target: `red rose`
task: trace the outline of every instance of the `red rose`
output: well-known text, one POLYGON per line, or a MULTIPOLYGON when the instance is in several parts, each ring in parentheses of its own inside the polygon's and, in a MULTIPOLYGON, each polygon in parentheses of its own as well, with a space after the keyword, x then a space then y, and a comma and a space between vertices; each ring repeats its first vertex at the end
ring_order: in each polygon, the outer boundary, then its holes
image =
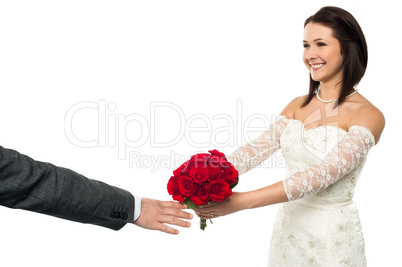
POLYGON ((172 195, 172 198, 177 201, 182 202, 185 200, 181 194, 180 191, 178 184, 178 177, 173 176, 169 179, 167 187, 168 191, 169 194, 172 195))
POLYGON ((193 193, 190 198, 193 202, 194 204, 198 206, 207 204, 209 201, 209 193, 206 185, 204 184, 196 184, 194 188, 193 193))
POLYGON ((209 159, 210 155, 211 154, 205 153, 200 153, 193 155, 190 159, 190 161, 207 161, 209 159))
POLYGON ((186 175, 190 172, 192 165, 189 161, 188 161, 184 163, 178 168, 172 173, 176 176, 186 175))
MULTIPOLYGON (((231 187, 235 187, 238 182, 238 172, 226 158, 224 154, 216 150, 210 150, 209 153, 201 153, 193 155, 188 161, 183 164, 173 172, 174 176, 171 177, 168 183, 168 191, 170 195, 172 195, 174 200, 188 203, 190 208, 195 208, 195 206, 204 205, 211 201, 221 202, 233 194, 231 187)), ((206 226, 206 219, 201 219, 200 229, 204 230, 206 226)))
POLYGON ((178 186, 180 190, 181 195, 185 198, 189 197, 191 194, 193 190, 193 187, 194 183, 192 178, 188 176, 180 176, 178 179, 178 186))
POLYGON ((231 164, 230 167, 224 169, 224 171, 222 173, 221 177, 225 179, 230 185, 236 183, 238 180, 238 172, 231 164))
POLYGON ((194 166, 191 170, 189 174, 190 177, 192 177, 195 183, 201 183, 208 179, 210 177, 210 173, 208 169, 209 168, 207 168, 203 166, 196 167, 194 166))
POLYGON ((209 186, 210 196, 211 200, 213 201, 217 201, 221 202, 226 198, 232 195, 232 191, 228 183, 225 179, 221 178, 211 182, 209 186))
POLYGON ((214 149, 214 150, 207 151, 212 155, 213 155, 221 157, 225 157, 225 154, 218 151, 219 150, 214 149))
POLYGON ((192 162, 193 166, 193 167, 198 168, 207 166, 210 156, 210 154, 206 153, 198 153, 200 154, 196 154, 191 157, 190 162, 192 162))
POLYGON ((224 154, 216 150, 209 151, 211 154, 211 156, 209 160, 210 165, 213 167, 221 168, 225 166, 227 162, 227 159, 226 159, 224 154))
POLYGON ((221 166, 223 169, 231 167, 232 165, 230 162, 225 159, 226 160, 222 160, 221 162, 221 166))
POLYGON ((222 170, 219 166, 208 165, 208 170, 209 176, 207 180, 207 181, 211 181, 215 180, 221 176, 222 170))
POLYGON ((223 167, 225 161, 226 161, 224 158, 216 156, 214 156, 214 155, 210 157, 209 161, 209 165, 213 166, 211 167, 222 168, 222 165, 223 167))

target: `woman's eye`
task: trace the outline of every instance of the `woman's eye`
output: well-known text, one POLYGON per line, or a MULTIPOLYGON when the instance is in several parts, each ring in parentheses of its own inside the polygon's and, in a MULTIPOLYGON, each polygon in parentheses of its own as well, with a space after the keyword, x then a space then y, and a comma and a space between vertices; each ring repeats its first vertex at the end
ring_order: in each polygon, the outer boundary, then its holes
POLYGON ((308 48, 309 46, 309 44, 303 44, 304 49, 305 48, 308 48))
POLYGON ((317 43, 318 46, 325 46, 327 44, 323 43, 317 43))

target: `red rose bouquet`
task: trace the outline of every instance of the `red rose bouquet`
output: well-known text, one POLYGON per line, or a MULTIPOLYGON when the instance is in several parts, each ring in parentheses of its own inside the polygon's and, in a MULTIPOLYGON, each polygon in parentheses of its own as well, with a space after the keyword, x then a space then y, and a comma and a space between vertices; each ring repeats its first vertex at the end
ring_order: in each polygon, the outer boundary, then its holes
MULTIPOLYGON (((216 150, 212 150, 207 153, 195 154, 192 157, 173 172, 173 176, 169 179, 167 187, 169 193, 174 200, 187 204, 187 208, 196 209, 198 206, 207 204, 211 201, 221 202, 232 195, 232 189, 238 184, 238 172, 226 158, 224 154, 216 150)), ((201 218, 201 229, 204 230, 206 226, 206 220, 201 218)))

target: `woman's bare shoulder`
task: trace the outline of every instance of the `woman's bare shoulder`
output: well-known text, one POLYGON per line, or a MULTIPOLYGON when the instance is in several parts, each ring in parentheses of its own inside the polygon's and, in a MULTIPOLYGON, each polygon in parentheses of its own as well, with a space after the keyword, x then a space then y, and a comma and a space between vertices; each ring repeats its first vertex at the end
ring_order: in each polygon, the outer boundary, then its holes
POLYGON ((285 106, 286 107, 282 110, 281 115, 282 115, 289 119, 294 119, 294 114, 295 110, 300 109, 304 102, 307 97, 307 95, 302 95, 304 96, 299 96, 295 98, 285 106))
POLYGON ((356 108, 355 114, 349 123, 349 127, 356 125, 362 126, 370 130, 374 136, 376 143, 378 143, 385 125, 385 118, 382 112, 375 106, 371 102, 364 98, 362 98, 356 108))

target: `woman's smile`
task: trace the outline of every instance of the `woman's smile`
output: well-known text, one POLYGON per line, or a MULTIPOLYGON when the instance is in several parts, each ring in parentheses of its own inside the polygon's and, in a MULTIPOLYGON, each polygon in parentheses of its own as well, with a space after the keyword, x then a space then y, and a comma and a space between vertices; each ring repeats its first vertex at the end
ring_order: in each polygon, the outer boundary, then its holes
POLYGON ((311 67, 311 71, 316 71, 320 69, 325 66, 325 63, 309 63, 311 67))

